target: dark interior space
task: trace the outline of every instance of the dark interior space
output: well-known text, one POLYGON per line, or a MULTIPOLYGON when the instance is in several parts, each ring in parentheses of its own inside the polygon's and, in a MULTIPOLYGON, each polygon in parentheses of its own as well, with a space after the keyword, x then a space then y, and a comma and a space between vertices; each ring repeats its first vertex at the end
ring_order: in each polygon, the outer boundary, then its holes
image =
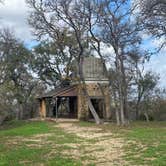
POLYGON ((57 98, 57 102, 55 102, 54 106, 53 104, 52 113, 53 117, 56 117, 56 111, 57 113, 57 117, 60 118, 77 118, 77 97, 59 97, 57 98), (57 108, 57 112, 56 110, 57 108))
POLYGON ((71 118, 77 118, 77 97, 70 97, 69 100, 70 114, 71 118))
MULTIPOLYGON (((100 98, 101 99, 96 98, 92 98, 94 99, 91 99, 93 105, 95 109, 97 114, 98 114, 99 118, 104 118, 104 99, 100 98)), ((89 109, 89 119, 94 119, 92 114, 89 109)))
POLYGON ((53 117, 56 117, 56 108, 58 110, 59 107, 61 102, 61 98, 57 98, 56 100, 55 98, 55 101, 53 105, 52 113, 53 117), (57 103, 56 101, 57 99, 57 103))

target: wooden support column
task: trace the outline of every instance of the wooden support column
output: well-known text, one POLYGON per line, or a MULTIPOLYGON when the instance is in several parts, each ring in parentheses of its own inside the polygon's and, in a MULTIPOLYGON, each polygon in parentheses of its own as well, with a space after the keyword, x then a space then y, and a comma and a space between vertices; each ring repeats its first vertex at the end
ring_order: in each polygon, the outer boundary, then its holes
POLYGON ((45 118, 46 116, 46 103, 45 98, 42 98, 40 101, 40 116, 41 118, 45 118))
POLYGON ((105 107, 106 113, 106 119, 110 119, 111 117, 110 103, 111 101, 110 102, 110 97, 109 88, 105 95, 105 101, 106 109, 105 107))

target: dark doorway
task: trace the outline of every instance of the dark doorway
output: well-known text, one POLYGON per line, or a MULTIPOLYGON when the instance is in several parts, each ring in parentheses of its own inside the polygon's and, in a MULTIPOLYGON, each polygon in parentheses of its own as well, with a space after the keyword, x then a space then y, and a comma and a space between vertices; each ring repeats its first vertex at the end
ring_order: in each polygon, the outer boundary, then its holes
POLYGON ((61 102, 61 98, 56 98, 54 102, 53 108, 52 113, 53 111, 53 117, 56 117, 56 114, 58 110, 61 102), (56 100, 57 100, 57 101, 56 102, 56 100), (57 108, 57 111, 56 110, 57 108))
MULTIPOLYGON (((91 99, 93 105, 95 109, 97 114, 98 114, 99 118, 104 118, 104 99, 102 98, 95 98, 91 99)), ((91 112, 90 111, 89 109, 89 119, 93 119, 93 116, 91 112)))
POLYGON ((70 112, 69 116, 72 118, 77 118, 78 117, 77 113, 78 115, 77 106, 77 97, 70 97, 69 100, 69 105, 70 109, 69 107, 70 112))
POLYGON ((56 117, 56 107, 57 109, 57 115, 58 113, 57 117, 60 118, 77 118, 77 97, 59 97, 57 101, 57 107, 56 104, 54 105, 53 110, 53 116, 56 117))

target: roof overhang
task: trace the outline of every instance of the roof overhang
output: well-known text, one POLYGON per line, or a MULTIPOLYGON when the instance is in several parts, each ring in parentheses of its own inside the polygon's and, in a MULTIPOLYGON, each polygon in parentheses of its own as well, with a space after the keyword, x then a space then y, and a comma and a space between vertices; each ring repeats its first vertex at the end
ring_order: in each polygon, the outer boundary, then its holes
POLYGON ((77 86, 73 85, 74 86, 69 86, 61 88, 57 88, 47 93, 40 96, 36 97, 38 99, 49 98, 64 97, 72 97, 77 96, 77 86))

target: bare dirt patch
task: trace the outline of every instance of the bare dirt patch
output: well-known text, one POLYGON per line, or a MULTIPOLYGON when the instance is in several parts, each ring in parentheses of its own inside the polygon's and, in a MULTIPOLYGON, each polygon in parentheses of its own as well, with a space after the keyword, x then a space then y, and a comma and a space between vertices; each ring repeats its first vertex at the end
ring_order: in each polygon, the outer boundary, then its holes
POLYGON ((75 135, 75 136, 80 138, 80 141, 70 141, 73 143, 62 143, 57 143, 54 139, 54 137, 57 138, 62 135, 56 135, 56 133, 52 132, 50 133, 38 134, 28 137, 15 137, 11 140, 10 138, 7 142, 8 146, 22 145, 26 145, 27 147, 38 148, 43 147, 48 145, 51 146, 50 152, 49 152, 44 156, 48 159, 54 157, 58 150, 62 156, 69 157, 71 157, 78 160, 81 160, 82 165, 87 165, 91 163, 92 163, 98 166, 108 166, 123 165, 127 165, 122 156, 124 155, 124 150, 123 146, 127 143, 122 138, 116 137, 116 135, 110 131, 109 130, 105 131, 101 127, 97 126, 79 126, 77 121, 68 119, 70 120, 57 119, 59 120, 55 123, 57 124, 53 123, 50 125, 60 128, 67 133, 75 135), (53 139, 49 138, 53 137, 53 139))
POLYGON ((124 154, 123 147, 125 142, 122 138, 118 138, 114 136, 114 134, 108 131, 103 132, 102 128, 97 127, 90 126, 92 127, 81 127, 70 121, 63 123, 63 121, 59 121, 61 122, 58 122, 58 127, 62 128, 64 130, 69 133, 75 134, 79 137, 83 139, 83 141, 81 144, 75 143, 77 144, 69 144, 67 145, 74 148, 69 150, 64 151, 65 154, 70 154, 74 158, 84 158, 84 165, 88 165, 89 163, 93 163, 100 166, 122 165, 126 165, 122 157, 124 154))
POLYGON ((29 137, 26 137, 28 138, 21 136, 23 137, 19 136, 15 137, 12 139, 8 139, 5 144, 11 146, 17 145, 21 145, 25 143, 27 147, 41 147, 46 144, 52 143, 52 141, 48 141, 48 139, 47 141, 48 137, 52 135, 52 133, 48 133, 43 134, 37 134, 33 136, 29 137))

